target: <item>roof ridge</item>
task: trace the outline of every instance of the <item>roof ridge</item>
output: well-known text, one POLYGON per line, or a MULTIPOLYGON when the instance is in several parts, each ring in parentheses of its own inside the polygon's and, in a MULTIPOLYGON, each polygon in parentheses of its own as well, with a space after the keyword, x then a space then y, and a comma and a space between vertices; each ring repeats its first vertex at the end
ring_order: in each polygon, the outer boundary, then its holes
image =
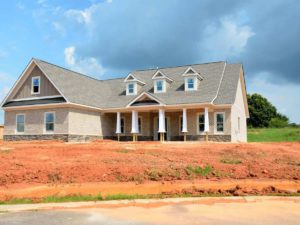
POLYGON ((35 60, 43 62, 48 64, 52 66, 58 67, 58 68, 66 70, 81 76, 87 77, 87 78, 91 79, 101 82, 104 80, 100 80, 85 74, 77 72, 73 70, 57 65, 43 60, 36 58, 32 58, 35 60))
POLYGON ((191 64, 176 66, 159 67, 154 68, 142 69, 135 70, 132 72, 139 71, 155 70, 166 69, 172 68, 185 67, 190 66, 203 65, 207 64, 222 63, 226 63, 226 61, 214 61, 216 62, 211 62, 201 63, 191 64))

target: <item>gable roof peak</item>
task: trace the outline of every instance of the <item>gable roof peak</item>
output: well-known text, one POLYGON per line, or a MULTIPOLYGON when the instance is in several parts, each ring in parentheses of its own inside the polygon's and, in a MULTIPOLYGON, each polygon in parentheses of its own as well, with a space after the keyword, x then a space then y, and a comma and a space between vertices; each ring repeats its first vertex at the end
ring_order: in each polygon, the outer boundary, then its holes
POLYGON ((164 74, 162 71, 159 70, 158 69, 152 77, 152 80, 159 79, 165 79, 169 82, 173 82, 173 80, 164 74))
POLYGON ((142 85, 144 85, 146 84, 142 81, 138 79, 131 73, 130 72, 124 80, 125 83, 130 82, 136 82, 142 85))
POLYGON ((183 76, 197 76, 198 79, 203 80, 203 78, 193 67, 189 66, 182 75, 183 76))

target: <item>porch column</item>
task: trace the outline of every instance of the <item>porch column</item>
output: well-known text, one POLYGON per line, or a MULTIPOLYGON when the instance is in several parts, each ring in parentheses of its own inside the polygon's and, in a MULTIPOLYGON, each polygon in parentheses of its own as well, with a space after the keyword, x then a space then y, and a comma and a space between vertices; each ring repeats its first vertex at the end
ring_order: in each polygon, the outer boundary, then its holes
POLYGON ((133 135, 133 141, 137 141, 137 133, 139 133, 138 122, 138 112, 134 110, 132 112, 132 127, 131 132, 133 135))
POLYGON ((205 122, 204 127, 204 131, 206 134, 206 141, 208 141, 208 137, 209 127, 209 118, 208 107, 205 107, 205 116, 204 120, 205 122))
POLYGON ((118 137, 118 141, 120 141, 121 126, 121 119, 120 112, 117 112, 116 127, 116 133, 118 137))
POLYGON ((159 128, 158 132, 160 133, 160 140, 163 141, 164 141, 164 133, 166 132, 165 127, 165 113, 164 109, 159 109, 159 128))
POLYGON ((184 133, 184 141, 186 141, 186 133, 188 132, 187 127, 187 112, 186 108, 183 108, 182 115, 182 133, 184 133))

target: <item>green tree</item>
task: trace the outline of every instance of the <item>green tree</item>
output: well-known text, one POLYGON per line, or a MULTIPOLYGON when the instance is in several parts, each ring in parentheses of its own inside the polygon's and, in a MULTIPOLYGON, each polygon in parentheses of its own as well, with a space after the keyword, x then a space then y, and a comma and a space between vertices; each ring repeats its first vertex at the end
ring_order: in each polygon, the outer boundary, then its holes
POLYGON ((280 127, 284 125, 285 123, 287 126, 289 120, 285 115, 278 113, 276 107, 271 104, 266 98, 259 94, 255 93, 251 95, 249 94, 247 95, 248 99, 249 111, 250 117, 248 121, 248 126, 251 127, 263 127, 276 126, 276 127, 280 126, 280 127))

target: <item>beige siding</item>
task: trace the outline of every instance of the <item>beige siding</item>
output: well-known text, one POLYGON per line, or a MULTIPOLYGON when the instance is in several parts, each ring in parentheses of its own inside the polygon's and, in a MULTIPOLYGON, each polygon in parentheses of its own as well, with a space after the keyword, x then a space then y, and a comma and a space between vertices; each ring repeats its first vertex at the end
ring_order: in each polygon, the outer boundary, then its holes
POLYGON ((51 96, 60 95, 58 91, 56 89, 42 72, 36 65, 32 71, 31 71, 29 76, 28 77, 21 86, 12 98, 13 99, 18 99, 34 97, 51 96), (34 76, 40 76, 40 94, 31 94, 32 77, 36 77, 34 76))
POLYGON ((25 110, 15 111, 6 111, 5 114, 5 123, 4 134, 7 135, 11 135, 16 134, 16 115, 19 114, 24 114, 25 116, 25 132, 22 134, 29 135, 35 135, 44 134, 44 113, 47 112, 54 112, 55 114, 55 125, 54 134, 67 134, 68 132, 68 117, 69 109, 67 108, 56 108, 52 109, 25 110))
POLYGON ((3 138, 4 126, 2 125, 0 125, 0 140, 4 139, 3 138))
POLYGON ((100 112, 89 111, 80 109, 73 109, 71 108, 69 112, 69 134, 82 135, 93 135, 102 136, 102 130, 101 123, 100 112))
POLYGON ((242 90, 242 86, 240 81, 239 79, 238 85, 235 102, 232 106, 232 111, 231 109, 232 115, 231 114, 232 118, 231 117, 232 123, 232 129, 231 133, 233 142, 247 142, 247 122, 244 103, 243 95, 242 90), (240 122, 237 121, 240 120, 240 122), (240 130, 239 128, 240 125, 240 130))

